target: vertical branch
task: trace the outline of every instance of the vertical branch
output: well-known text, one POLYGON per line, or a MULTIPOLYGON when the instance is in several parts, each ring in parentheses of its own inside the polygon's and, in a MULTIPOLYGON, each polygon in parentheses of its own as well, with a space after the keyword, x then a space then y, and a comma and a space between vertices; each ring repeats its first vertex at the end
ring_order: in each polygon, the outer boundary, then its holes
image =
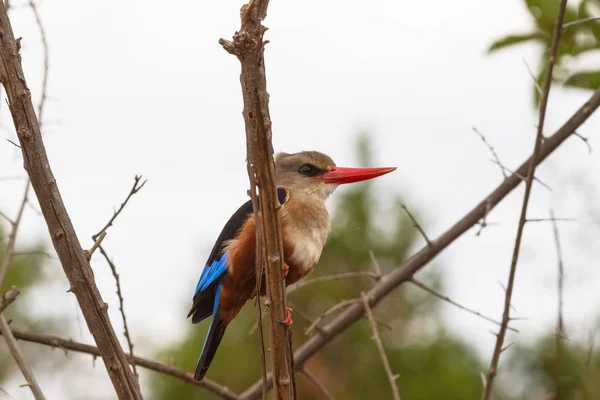
POLYGON ((50 166, 31 99, 31 94, 26 82, 19 53, 20 46, 15 39, 11 24, 6 12, 4 3, 0 1, 0 66, 1 80, 7 94, 9 106, 21 147, 25 167, 37 196, 54 246, 71 286, 71 291, 75 294, 88 326, 97 344, 107 370, 119 399, 142 399, 136 380, 118 340, 108 316, 107 307, 102 298, 95 283, 94 277, 63 202, 50 166))
POLYGON ((563 294, 564 274, 563 261, 558 229, 555 217, 553 210, 550 210, 550 216, 552 221, 553 233, 557 252, 558 266, 558 277, 557 281, 558 293, 558 297, 557 324, 555 336, 555 344, 556 350, 555 359, 554 382, 554 398, 559 399, 560 377, 560 373, 562 358, 562 342, 564 335, 563 308, 563 294))
MULTIPOLYGON (((262 287, 262 269, 264 264, 266 275, 266 292, 269 303, 270 335, 270 345, 276 400, 295 399, 295 383, 293 369, 293 357, 291 343, 291 331, 289 327, 278 322, 285 319, 286 309, 283 264, 282 234, 279 218, 279 202, 277 197, 273 156, 271 121, 269 111, 269 96, 267 92, 264 59, 264 32, 268 29, 261 24, 267 14, 268 0, 251 0, 241 11, 241 29, 234 36, 232 41, 221 39, 220 44, 230 53, 236 55, 241 64, 241 80, 244 108, 243 112, 247 139, 247 159, 252 199, 255 212, 257 244, 257 295, 260 295, 262 287), (255 186, 258 186, 260 204, 257 203, 255 186), (258 256, 262 260, 258 264, 258 256)), ((266 375, 263 373, 263 388, 266 387, 266 375)))
POLYGON ((525 184, 525 192, 514 247, 506 291, 504 308, 502 320, 502 324, 498 333, 494 350, 484 383, 484 388, 482 396, 482 400, 490 400, 494 379, 497 372, 498 365, 501 354, 504 350, 503 345, 510 318, 511 299, 514 286, 514 281, 524 227, 527 220, 527 210, 533 181, 538 158, 540 154, 544 139, 543 132, 545 116, 552 79, 553 70, 559 43, 563 28, 562 27, 566 6, 568 0, 561 0, 559 9, 556 20, 555 25, 550 56, 548 62, 548 71, 540 103, 539 120, 534 149, 525 184))

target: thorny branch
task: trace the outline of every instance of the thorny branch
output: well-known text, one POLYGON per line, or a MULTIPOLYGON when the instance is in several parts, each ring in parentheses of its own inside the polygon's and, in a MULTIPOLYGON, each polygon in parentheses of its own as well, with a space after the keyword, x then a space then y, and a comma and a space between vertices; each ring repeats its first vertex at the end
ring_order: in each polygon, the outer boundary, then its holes
POLYGON ((471 128, 482 140, 491 153, 496 163, 500 168, 503 175, 504 179, 508 179, 508 175, 506 173, 505 169, 502 164, 499 157, 494 148, 487 140, 483 134, 475 127, 471 128))
MULTIPOLYGON (((391 272, 384 276, 368 293, 371 307, 377 304, 393 290, 405 282, 409 281, 416 272, 424 267, 436 256, 459 237, 475 225, 495 207, 503 199, 523 181, 515 174, 526 175, 532 163, 536 165, 541 163, 581 126, 600 105, 600 90, 596 90, 584 105, 578 110, 551 137, 546 137, 535 159, 531 157, 524 161, 517 170, 499 185, 468 213, 445 232, 433 241, 437 245, 433 249, 427 245, 423 247, 411 257, 391 272)), ((359 304, 354 304, 324 328, 324 333, 313 336, 297 349, 294 356, 295 367, 300 369, 304 362, 357 321, 361 319, 364 314, 364 307, 359 304)), ((262 382, 257 382, 241 395, 241 399, 250 400, 259 398, 262 390, 262 382)), ((268 381, 269 388, 272 383, 270 375, 268 381)))
POLYGON ((433 245, 432 243, 426 234, 424 230, 420 225, 415 218, 410 212, 406 206, 407 205, 401 204, 401 207, 406 213, 409 217, 413 223, 413 225, 420 233, 425 240, 428 246, 432 247, 433 245))
POLYGON ((497 371, 499 361, 503 348, 505 336, 510 319, 510 310, 516 270, 524 227, 527 220, 527 212, 533 180, 535 174, 536 162, 541 152, 544 138, 543 131, 546 111, 552 80, 554 65, 559 44, 562 32, 562 26, 567 0, 561 0, 560 7, 557 17, 552 42, 552 46, 548 64, 548 70, 541 98, 539 116, 538 128, 532 158, 533 162, 529 165, 522 208, 517 231, 506 291, 504 309, 502 319, 502 324, 496 338, 496 343, 484 384, 484 389, 482 395, 482 400, 486 400, 490 399, 494 381, 497 371))
MULTIPOLYGON (((279 205, 276 189, 272 141, 271 120, 269 112, 269 96, 267 92, 264 57, 264 47, 266 43, 263 39, 266 28, 261 24, 267 14, 268 0, 251 0, 241 11, 241 28, 234 36, 232 42, 221 38, 219 42, 226 51, 237 56, 241 64, 241 80, 244 108, 243 114, 245 123, 247 141, 247 162, 252 202, 255 212, 256 236, 256 268, 257 294, 261 292, 263 268, 266 276, 266 292, 269 303, 270 335, 270 343, 273 374, 275 378, 275 395, 278 400, 294 399, 296 395, 291 338, 291 331, 288 326, 277 322, 285 320, 286 310, 285 287, 283 277, 283 252, 282 235, 278 211, 279 205), (256 186, 258 186, 260 201, 260 208, 257 200, 256 186)), ((263 355, 263 366, 262 393, 266 397, 267 381, 263 355)), ((261 309, 259 300, 258 308, 260 329, 261 309)), ((260 332, 261 350, 265 353, 260 332)))
MULTIPOLYGON (((443 295, 416 279, 412 277, 409 281, 423 290, 442 300, 443 300, 465 311, 477 316, 485 320, 500 326, 501 322, 498 321, 484 315, 479 312, 464 306, 454 301, 447 296, 443 295)), ((516 328, 509 327, 508 329, 515 332, 519 332, 516 328)))
MULTIPOLYGON (((128 361, 144 368, 175 377, 188 384, 206 389, 226 400, 237 400, 238 396, 227 388, 219 385, 208 379, 201 381, 196 381, 192 373, 180 369, 172 365, 163 364, 152 360, 136 356, 126 355, 128 361)), ((68 351, 72 351, 89 354, 95 357, 100 357, 102 356, 97 347, 50 335, 33 333, 12 329, 12 333, 16 339, 48 346, 68 351)))
POLYGON ((559 235, 558 228, 553 210, 550 210, 550 217, 552 221, 553 234, 556 247, 558 263, 558 273, 557 284, 558 294, 557 323, 555 337, 555 344, 556 350, 555 359, 554 382, 554 397, 558 400, 560 383, 560 373, 562 358, 562 341, 564 337, 563 308, 563 296, 564 276, 564 272, 562 252, 559 235))
POLYGON ((362 300, 367 317, 372 329, 373 335, 373 340, 375 341, 377 348, 382 360, 382 362, 392 390, 393 398, 396 400, 400 400, 400 396, 398 391, 398 387, 396 381, 399 377, 399 375, 394 375, 392 371, 382 342, 378 332, 377 325, 373 316, 369 303, 368 295, 361 291, 362 300))
POLYGON ((93 247, 85 254, 90 260, 95 248, 98 248, 109 266, 115 280, 117 294, 119 302, 119 308, 123 323, 124 329, 124 333, 128 346, 132 362, 131 364, 135 376, 139 378, 135 363, 134 353, 133 350, 134 346, 129 331, 126 315, 124 309, 124 299, 122 293, 120 282, 120 277, 113 261, 101 245, 102 240, 106 235, 106 230, 113 225, 114 222, 123 210, 133 195, 137 193, 143 188, 147 181, 148 180, 142 180, 142 175, 136 175, 134 178, 134 183, 127 196, 123 202, 106 224, 98 233, 92 236, 92 238, 95 242, 93 247))
POLYGON ((25 167, 37 196, 56 251, 91 332, 104 359, 104 364, 119 398, 142 399, 136 379, 131 370, 107 314, 106 305, 103 301, 94 280, 93 274, 84 254, 63 202, 50 166, 41 134, 39 125, 31 99, 31 94, 26 82, 19 53, 20 47, 16 40, 3 2, 0 2, 0 71, 2 83, 6 91, 9 102, 9 106, 21 147, 25 167))

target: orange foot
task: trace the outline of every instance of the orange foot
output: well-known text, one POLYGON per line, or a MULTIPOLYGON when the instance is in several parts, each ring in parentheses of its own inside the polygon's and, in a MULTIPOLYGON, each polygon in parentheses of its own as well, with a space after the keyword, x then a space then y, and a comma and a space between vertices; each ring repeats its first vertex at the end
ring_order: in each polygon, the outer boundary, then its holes
POLYGON ((289 272, 290 267, 289 266, 288 264, 284 262, 283 265, 283 273, 284 279, 286 278, 289 272))
POLYGON ((293 311, 290 307, 286 307, 286 316, 284 320, 282 321, 276 321, 284 325, 292 325, 293 323, 291 316, 291 311, 293 311))

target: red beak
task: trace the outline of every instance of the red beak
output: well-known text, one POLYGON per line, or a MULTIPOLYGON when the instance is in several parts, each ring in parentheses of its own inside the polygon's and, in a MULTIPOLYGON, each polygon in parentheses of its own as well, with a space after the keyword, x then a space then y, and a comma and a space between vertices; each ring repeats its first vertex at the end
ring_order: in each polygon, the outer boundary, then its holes
POLYGON ((362 181, 374 178, 391 172, 397 169, 396 167, 380 168, 351 168, 338 167, 326 172, 318 177, 327 184, 344 184, 362 181))

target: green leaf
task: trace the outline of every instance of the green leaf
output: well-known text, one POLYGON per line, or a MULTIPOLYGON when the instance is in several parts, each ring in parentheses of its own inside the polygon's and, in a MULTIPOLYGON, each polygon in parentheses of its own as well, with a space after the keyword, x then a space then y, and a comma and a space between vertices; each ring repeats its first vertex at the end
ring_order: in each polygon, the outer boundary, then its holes
POLYGON ((495 41, 488 49, 488 53, 491 53, 497 50, 510 46, 533 40, 548 41, 548 37, 542 32, 534 32, 526 34, 509 35, 495 41))
MULTIPOLYGON (((553 32, 561 2, 554 0, 524 0, 531 14, 534 18, 539 28, 543 31, 549 34, 553 32)), ((577 19, 577 11, 572 7, 566 7, 564 18, 564 23, 568 23, 577 19)))
POLYGON ((564 85, 567 86, 585 89, 594 90, 600 88, 600 71, 586 71, 573 74, 565 81, 564 85))

